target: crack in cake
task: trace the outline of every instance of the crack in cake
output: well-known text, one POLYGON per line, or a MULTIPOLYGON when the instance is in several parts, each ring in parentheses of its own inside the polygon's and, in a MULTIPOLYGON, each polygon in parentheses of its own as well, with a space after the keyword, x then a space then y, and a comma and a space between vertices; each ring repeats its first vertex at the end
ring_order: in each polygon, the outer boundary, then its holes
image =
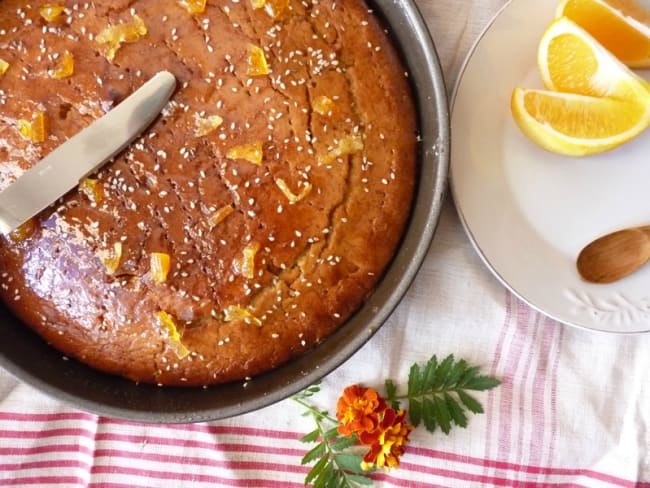
POLYGON ((5 187, 49 152, 124 99, 161 69, 175 74, 180 86, 155 123, 127 150, 41 214, 4 239, 0 245, 0 295, 14 314, 62 353, 99 369, 138 381, 169 385, 206 385, 244 379, 268 371, 312 348, 343 324, 365 302, 394 254, 409 216, 416 173, 416 120, 406 73, 385 31, 362 0, 221 0, 107 1, 50 3, 3 0, 0 15, 0 187, 5 187))

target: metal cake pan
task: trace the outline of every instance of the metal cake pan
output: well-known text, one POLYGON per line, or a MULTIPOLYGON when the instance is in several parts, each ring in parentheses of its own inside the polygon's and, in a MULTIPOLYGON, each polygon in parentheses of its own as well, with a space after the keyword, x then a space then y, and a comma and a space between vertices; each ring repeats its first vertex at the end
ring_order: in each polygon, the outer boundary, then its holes
POLYGON ((129 420, 153 423, 184 423, 223 419, 256 410, 286 398, 316 382, 342 364, 369 340, 390 315, 410 286, 425 257, 437 226, 446 189, 449 163, 449 114, 444 80, 435 47, 420 12, 412 0, 374 0, 368 4, 385 24, 405 63, 416 101, 421 139, 418 158, 419 177, 409 222, 397 253, 374 292, 360 309, 336 332, 315 348, 283 366, 255 378, 244 387, 241 382, 204 388, 180 388, 138 384, 122 378, 97 371, 73 360, 64 360, 61 354, 13 317, 0 303, 0 324, 4 339, 0 343, 0 365, 21 381, 76 408, 102 415, 129 420))

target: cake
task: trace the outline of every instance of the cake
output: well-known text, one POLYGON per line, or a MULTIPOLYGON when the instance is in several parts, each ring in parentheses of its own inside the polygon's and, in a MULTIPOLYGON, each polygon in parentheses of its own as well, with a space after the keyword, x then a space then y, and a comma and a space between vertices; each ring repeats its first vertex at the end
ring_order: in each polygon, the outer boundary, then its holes
POLYGON ((385 30, 362 0, 196 0, 59 2, 3 0, 0 20, 0 188, 4 188, 42 157, 119 103, 159 71, 168 70, 178 78, 178 88, 158 119, 126 150, 46 210, 0 241, 0 294, 12 313, 63 354, 103 371, 150 384, 199 386, 242 380, 270 370, 309 350, 332 334, 364 303, 394 256, 409 217, 416 174, 416 118, 407 74, 385 30))

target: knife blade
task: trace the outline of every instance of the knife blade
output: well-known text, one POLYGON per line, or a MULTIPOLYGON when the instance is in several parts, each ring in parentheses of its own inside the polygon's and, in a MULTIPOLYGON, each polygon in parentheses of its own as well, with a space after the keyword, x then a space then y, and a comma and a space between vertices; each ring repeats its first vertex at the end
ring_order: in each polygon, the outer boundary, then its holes
POLYGON ((81 181, 123 150, 148 127, 159 114, 175 90, 176 82, 174 75, 162 70, 106 114, 56 148, 40 161, 20 176, 0 193, 0 232, 6 234, 11 232, 74 188, 81 181))

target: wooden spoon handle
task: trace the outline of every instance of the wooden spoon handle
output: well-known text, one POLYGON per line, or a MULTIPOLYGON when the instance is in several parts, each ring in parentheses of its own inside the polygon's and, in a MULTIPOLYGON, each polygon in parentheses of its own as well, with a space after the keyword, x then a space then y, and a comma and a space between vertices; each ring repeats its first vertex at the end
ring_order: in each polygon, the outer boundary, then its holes
POLYGON ((650 226, 645 226, 620 230, 603 236, 588 244, 580 253, 577 259, 577 269, 582 278, 592 283, 610 283, 618 280, 628 275, 646 263, 650 257, 650 226))

